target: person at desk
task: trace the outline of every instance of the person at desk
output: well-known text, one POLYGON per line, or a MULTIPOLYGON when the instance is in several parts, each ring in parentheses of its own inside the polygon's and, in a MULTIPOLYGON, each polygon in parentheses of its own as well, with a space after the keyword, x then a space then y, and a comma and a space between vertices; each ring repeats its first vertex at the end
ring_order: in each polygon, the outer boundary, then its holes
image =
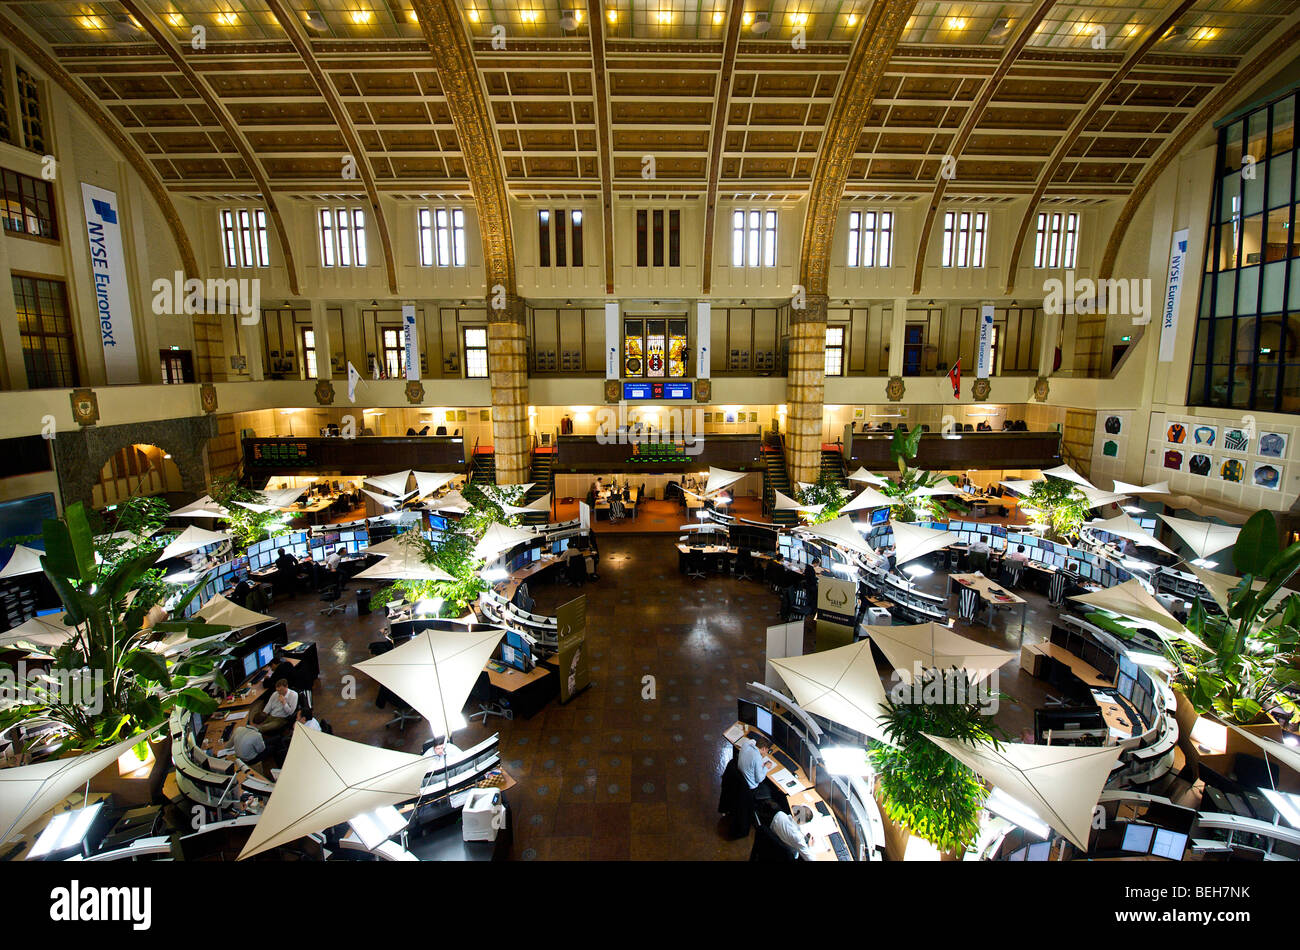
POLYGON ((305 704, 299 706, 296 715, 296 722, 307 728, 318 732, 322 731, 320 721, 314 716, 314 712, 305 704))
POLYGON ((770 748, 770 741, 759 735, 757 739, 746 736, 741 739, 737 745, 737 769, 752 799, 770 799, 771 793, 766 781, 767 769, 763 754, 770 748))
POLYGON ((246 766, 251 766, 260 762, 267 751, 264 737, 257 727, 245 721, 235 728, 226 748, 232 751, 235 757, 246 766))
POLYGON ((287 592, 292 593, 296 584, 298 569, 298 559, 285 549, 281 548, 275 561, 276 574, 274 580, 274 586, 280 593, 287 592))
POLYGON ((978 540, 971 545, 970 552, 972 569, 983 572, 987 570, 989 561, 990 547, 988 543, 988 536, 981 535, 978 540))
POLYGON ((972 493, 972 484, 968 476, 963 473, 959 481, 958 486, 960 489, 968 493, 972 493))
POLYGON ((447 767, 449 763, 457 762, 462 757, 462 752, 454 743, 448 742, 445 736, 436 736, 431 741, 432 743, 425 758, 429 759, 433 770, 439 771, 447 767))
POLYGON ((815 569, 811 564, 807 564, 804 571, 803 578, 804 587, 808 606, 811 611, 817 603, 818 589, 818 577, 815 569))
POLYGON ((275 682, 274 690, 267 699, 263 709, 264 719, 255 727, 266 733, 280 730, 292 720, 298 707, 299 696, 297 692, 289 688, 287 680, 282 678, 275 682))
POLYGON ((325 569, 332 574, 336 574, 339 570, 341 564, 342 556, 337 546, 326 559, 324 563, 325 569))
POLYGON ((1007 560, 1017 562, 1023 566, 1027 564, 1029 559, 1025 551, 1024 545, 1017 545, 1016 551, 1006 555, 1007 560))
POLYGON ((792 850, 803 860, 813 860, 812 843, 812 835, 803 831, 802 827, 813 819, 813 811, 808 805, 795 805, 790 814, 777 809, 771 819, 768 827, 775 837, 792 850))
POLYGON ((241 607, 245 607, 252 590, 251 585, 245 580, 241 580, 237 584, 229 597, 230 601, 241 607))

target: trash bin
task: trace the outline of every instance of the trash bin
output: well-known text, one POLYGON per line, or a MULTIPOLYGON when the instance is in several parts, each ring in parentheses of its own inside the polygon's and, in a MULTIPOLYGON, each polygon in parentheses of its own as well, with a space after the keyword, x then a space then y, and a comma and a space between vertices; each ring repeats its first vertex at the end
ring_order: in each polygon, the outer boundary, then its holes
POLYGON ((358 617, 370 615, 370 605, 372 590, 368 588, 357 589, 356 600, 357 598, 357 611, 358 617))

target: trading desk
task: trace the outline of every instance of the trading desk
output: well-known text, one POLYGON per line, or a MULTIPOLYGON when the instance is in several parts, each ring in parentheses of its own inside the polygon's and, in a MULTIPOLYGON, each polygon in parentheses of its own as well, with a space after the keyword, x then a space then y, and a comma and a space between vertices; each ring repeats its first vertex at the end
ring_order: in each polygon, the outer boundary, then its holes
POLYGON ((550 568, 563 565, 566 559, 564 554, 548 554, 515 572, 507 579, 497 586, 498 593, 507 601, 512 600, 520 585, 550 568))
MULTIPOLYGON (((829 835, 837 832, 845 839, 843 830, 829 805, 816 790, 814 784, 799 766, 791 774, 796 787, 783 786, 773 778, 774 774, 785 771, 785 767, 770 755, 764 755, 763 759, 772 785, 785 796, 789 806, 806 805, 813 810, 814 818, 809 824, 801 826, 803 833, 813 835, 811 846, 814 861, 838 861, 829 835), (826 815, 822 814, 821 808, 825 808, 826 815)), ((770 737, 738 721, 724 734, 734 747, 743 738, 751 734, 771 741, 770 737)))
POLYGON ((993 584, 990 579, 980 574, 952 574, 949 580, 949 593, 958 592, 959 596, 968 591, 977 596, 987 609, 986 626, 992 627, 993 612, 995 608, 1011 608, 1019 604, 1021 617, 1020 634, 1022 639, 1026 622, 1027 602, 1022 598, 999 586, 993 584))
POLYGON ((474 690, 491 696, 492 701, 511 709, 516 716, 531 718, 559 693, 559 679, 553 667, 539 663, 528 673, 519 672, 494 661, 488 661, 474 690))
POLYGON ((1114 683, 1106 679, 1092 666, 1063 647, 1045 640, 1044 642, 1022 646, 1021 653, 1021 667, 1032 676, 1039 676, 1041 672, 1041 658, 1049 657, 1067 666, 1076 677, 1090 688, 1113 688, 1114 683))

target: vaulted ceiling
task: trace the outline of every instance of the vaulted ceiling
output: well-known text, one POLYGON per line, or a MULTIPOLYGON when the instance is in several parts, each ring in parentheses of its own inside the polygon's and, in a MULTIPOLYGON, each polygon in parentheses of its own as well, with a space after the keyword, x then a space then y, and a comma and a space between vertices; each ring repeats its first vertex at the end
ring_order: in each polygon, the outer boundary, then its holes
MULTIPOLYGON (((125 2, 15 1, 3 8, 24 32, 45 46, 134 143, 170 191, 189 194, 359 192, 414 194, 469 191, 473 179, 446 84, 456 79, 436 60, 410 0, 129 0, 125 2), (340 169, 358 142, 369 181, 346 181, 340 169), (194 29, 203 28, 203 49, 193 48, 194 29)), ((807 192, 854 41, 871 9, 871 0, 457 0, 447 0, 472 40, 472 61, 484 93, 507 190, 515 196, 679 191, 716 196, 807 192), (654 183, 644 177, 646 155, 654 158, 654 183)), ((1295 0, 1117 0, 947 3, 918 0, 883 73, 849 166, 845 195, 932 195, 944 160, 965 126, 958 176, 945 185, 948 198, 1042 193, 1062 198, 1126 195, 1164 140, 1228 79, 1262 38, 1296 13, 1295 0), (1175 24, 1134 61, 1133 52, 1173 12, 1175 24), (1006 63, 1003 56, 1027 21, 1034 27, 1017 54, 1006 63), (991 96, 981 94, 995 73, 1001 78, 991 96)))

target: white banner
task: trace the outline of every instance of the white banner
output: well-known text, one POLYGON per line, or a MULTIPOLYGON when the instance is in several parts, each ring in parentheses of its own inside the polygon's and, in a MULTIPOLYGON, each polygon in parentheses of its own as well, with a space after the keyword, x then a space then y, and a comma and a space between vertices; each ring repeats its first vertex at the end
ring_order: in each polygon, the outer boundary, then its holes
POLYGON ((697 302, 696 346, 696 361, 695 376, 699 379, 710 379, 710 368, 709 345, 711 338, 711 303, 706 301, 697 302))
POLYGON ((418 340, 416 325, 416 310, 414 304, 404 304, 402 308, 402 317, 404 333, 404 349, 405 379, 410 380, 420 380, 420 366, 418 340))
POLYGON ((606 377, 607 381, 621 378, 621 361, 620 357, 621 341, 619 322, 619 304, 615 302, 606 302, 605 307, 606 377))
POLYGON ((1162 314, 1159 358, 1160 363, 1173 361, 1176 340, 1178 313, 1185 268, 1185 262, 1189 233, 1188 228, 1174 232, 1171 248, 1168 281, 1162 314))
POLYGON ((350 361, 347 361, 347 373, 348 395, 349 401, 355 404, 355 393, 357 384, 362 377, 350 361))
POLYGON ((97 309, 101 332, 107 383, 140 383, 127 281, 126 263, 119 222, 119 214, 116 193, 82 182, 84 208, 90 245, 90 254, 97 309))
POLYGON ((981 306, 979 326, 977 332, 977 346, 976 379, 988 379, 991 373, 992 366, 994 327, 994 306, 990 304, 985 304, 981 306))

